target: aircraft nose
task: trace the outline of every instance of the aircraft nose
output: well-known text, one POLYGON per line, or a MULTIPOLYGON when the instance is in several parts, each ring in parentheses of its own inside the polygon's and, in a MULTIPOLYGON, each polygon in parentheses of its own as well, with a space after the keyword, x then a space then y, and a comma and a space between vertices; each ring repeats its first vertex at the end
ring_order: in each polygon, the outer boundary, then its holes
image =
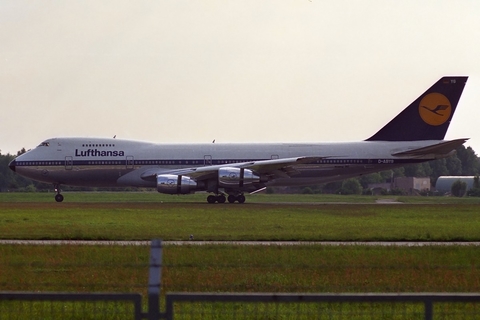
POLYGON ((15 172, 16 170, 16 161, 14 160, 9 163, 9 168, 13 171, 15 172))

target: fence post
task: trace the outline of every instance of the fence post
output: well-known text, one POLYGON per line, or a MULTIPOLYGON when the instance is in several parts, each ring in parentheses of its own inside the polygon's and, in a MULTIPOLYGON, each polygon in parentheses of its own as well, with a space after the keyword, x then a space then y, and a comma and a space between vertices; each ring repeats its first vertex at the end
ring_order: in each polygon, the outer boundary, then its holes
POLYGON ((162 259, 162 241, 159 239, 154 239, 151 243, 150 263, 149 270, 148 295, 148 320, 158 320, 160 317, 159 299, 160 295, 161 275, 162 259))
POLYGON ((425 307, 425 320, 432 320, 433 318, 433 300, 430 298, 424 301, 426 302, 424 303, 425 307))

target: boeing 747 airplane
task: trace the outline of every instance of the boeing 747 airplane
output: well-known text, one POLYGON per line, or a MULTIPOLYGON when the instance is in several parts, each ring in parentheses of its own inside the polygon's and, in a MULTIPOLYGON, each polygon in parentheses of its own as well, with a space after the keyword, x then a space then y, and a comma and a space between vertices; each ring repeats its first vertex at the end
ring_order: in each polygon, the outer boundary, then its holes
POLYGON ((60 185, 103 187, 123 187, 127 186, 156 188, 158 192, 168 194, 186 194, 202 191, 213 193, 207 197, 208 203, 245 202, 245 193, 255 193, 269 186, 293 186, 310 185, 329 182, 450 156, 469 139, 443 140, 467 80, 466 76, 450 76, 442 78, 375 134, 364 141, 337 143, 277 143, 231 144, 214 143, 204 144, 162 144, 107 138, 54 138, 43 141, 35 148, 19 156, 10 163, 9 167, 19 174, 32 179, 53 184, 56 190, 55 201, 62 202, 64 198, 60 191, 60 185))

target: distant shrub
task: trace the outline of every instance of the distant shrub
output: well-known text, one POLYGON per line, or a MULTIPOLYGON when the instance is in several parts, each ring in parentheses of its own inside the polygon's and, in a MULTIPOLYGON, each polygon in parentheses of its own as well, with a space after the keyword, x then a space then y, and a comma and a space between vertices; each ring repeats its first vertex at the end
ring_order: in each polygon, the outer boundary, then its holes
POLYGON ((454 196, 458 197, 462 197, 465 195, 467 187, 467 183, 460 180, 458 180, 454 182, 451 187, 451 194, 454 196))
POLYGON ((343 182, 340 191, 340 193, 344 195, 361 194, 363 190, 363 189, 360 183, 357 179, 351 178, 353 179, 348 179, 344 181, 343 182))
POLYGON ((308 187, 306 187, 302 189, 302 194, 314 194, 314 190, 313 192, 312 188, 308 187))
POLYGON ((480 188, 473 188, 468 190, 467 195, 473 197, 480 197, 480 188))
POLYGON ((35 192, 37 191, 35 186, 32 184, 30 184, 28 185, 24 188, 25 193, 26 192, 35 192))

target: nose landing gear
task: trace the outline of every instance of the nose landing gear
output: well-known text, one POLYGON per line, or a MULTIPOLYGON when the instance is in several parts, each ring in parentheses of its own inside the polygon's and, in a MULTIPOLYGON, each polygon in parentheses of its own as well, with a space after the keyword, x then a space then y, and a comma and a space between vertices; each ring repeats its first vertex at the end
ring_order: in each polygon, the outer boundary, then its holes
POLYGON ((64 200, 64 196, 60 193, 61 191, 58 184, 54 184, 54 188, 56 193, 55 197, 55 201, 58 202, 62 202, 64 200))

